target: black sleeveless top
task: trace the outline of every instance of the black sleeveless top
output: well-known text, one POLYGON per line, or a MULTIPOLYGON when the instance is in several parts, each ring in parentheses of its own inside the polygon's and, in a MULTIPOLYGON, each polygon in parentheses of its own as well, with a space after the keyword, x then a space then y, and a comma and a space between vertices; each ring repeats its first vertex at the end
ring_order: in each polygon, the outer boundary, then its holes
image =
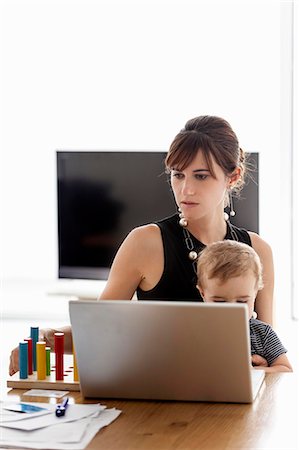
MULTIPOLYGON (((144 291, 138 287, 137 292, 137 298, 140 300, 158 300, 203 301, 196 287, 197 280, 192 261, 188 257, 189 251, 186 245, 183 229, 179 224, 179 219, 178 214, 169 217, 155 223, 159 226, 162 237, 164 252, 164 271, 157 285, 152 290, 144 291)), ((236 240, 236 236, 238 241, 252 246, 250 236, 246 230, 236 227, 228 223, 225 239, 236 240)), ((204 248, 204 245, 199 241, 190 233, 194 246, 195 250, 204 248)))

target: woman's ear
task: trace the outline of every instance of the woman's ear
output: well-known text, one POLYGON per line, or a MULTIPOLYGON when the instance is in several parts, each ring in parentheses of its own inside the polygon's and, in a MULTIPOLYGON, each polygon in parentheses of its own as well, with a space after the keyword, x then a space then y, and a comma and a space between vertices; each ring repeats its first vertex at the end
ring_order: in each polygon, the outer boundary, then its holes
POLYGON ((238 166, 231 175, 229 177, 229 187, 233 188, 235 184, 236 184, 239 179, 241 175, 241 170, 238 166))

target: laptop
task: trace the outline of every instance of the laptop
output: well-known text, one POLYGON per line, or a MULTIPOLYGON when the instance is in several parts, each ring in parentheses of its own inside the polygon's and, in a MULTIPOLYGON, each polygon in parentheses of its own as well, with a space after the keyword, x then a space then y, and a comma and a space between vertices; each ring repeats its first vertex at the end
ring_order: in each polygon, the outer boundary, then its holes
POLYGON ((256 370, 251 367, 251 359, 247 305, 242 304, 204 303, 168 301, 75 301, 69 301, 69 309, 78 368, 81 392, 84 397, 131 399, 252 403, 263 381, 265 374, 263 370, 256 370))

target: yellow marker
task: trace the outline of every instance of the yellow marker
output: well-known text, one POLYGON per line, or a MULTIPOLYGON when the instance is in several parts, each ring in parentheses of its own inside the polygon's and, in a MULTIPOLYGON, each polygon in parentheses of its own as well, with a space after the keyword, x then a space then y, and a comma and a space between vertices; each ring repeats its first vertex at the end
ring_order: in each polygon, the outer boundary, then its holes
POLYGON ((44 341, 38 341, 36 344, 36 349, 37 369, 37 380, 42 380, 46 379, 46 342, 44 341))
POLYGON ((74 346, 73 347, 73 362, 74 370, 73 377, 74 381, 79 381, 78 371, 76 357, 74 346))

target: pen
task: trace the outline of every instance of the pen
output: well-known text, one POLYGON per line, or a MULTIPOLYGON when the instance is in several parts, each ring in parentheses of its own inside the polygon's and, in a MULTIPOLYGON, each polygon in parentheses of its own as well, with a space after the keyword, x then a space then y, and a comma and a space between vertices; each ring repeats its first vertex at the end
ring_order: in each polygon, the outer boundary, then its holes
POLYGON ((65 412, 68 405, 69 398, 67 396, 66 398, 62 403, 57 405, 55 413, 57 417, 61 417, 65 415, 65 412))

